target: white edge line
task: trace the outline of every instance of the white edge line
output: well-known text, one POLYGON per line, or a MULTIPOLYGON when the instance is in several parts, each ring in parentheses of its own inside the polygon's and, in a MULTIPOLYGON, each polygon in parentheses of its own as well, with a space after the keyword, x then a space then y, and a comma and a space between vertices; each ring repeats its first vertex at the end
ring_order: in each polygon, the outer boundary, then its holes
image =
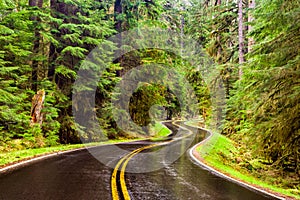
POLYGON ((222 173, 207 165, 201 161, 196 158, 193 153, 197 147, 207 141, 211 138, 213 134, 210 130, 203 128, 191 125, 185 125, 189 126, 203 130, 209 133, 211 135, 199 143, 193 146, 189 151, 190 157, 198 164, 203 168, 206 169, 212 173, 216 175, 226 179, 230 181, 238 184, 246 188, 251 189, 253 190, 269 196, 282 200, 284 200, 287 198, 281 197, 276 195, 259 188, 253 186, 243 182, 235 179, 222 173))
MULTIPOLYGON (((86 149, 94 148, 100 146, 105 146, 117 144, 128 143, 128 142, 118 142, 120 143, 104 144, 95 145, 93 146, 83 147, 75 149, 68 150, 64 151, 64 150, 56 152, 51 153, 46 155, 40 156, 37 154, 38 157, 32 158, 28 157, 30 158, 27 160, 21 161, 17 163, 11 165, 5 166, 7 167, 0 168, 0 173, 5 172, 11 170, 13 170, 20 167, 25 166, 25 165, 30 163, 33 162, 46 159, 52 157, 63 154, 74 152, 86 149)), ((129 141, 129 142, 133 142, 134 141, 129 141)), ((25 157, 24 159, 26 159, 25 157)))

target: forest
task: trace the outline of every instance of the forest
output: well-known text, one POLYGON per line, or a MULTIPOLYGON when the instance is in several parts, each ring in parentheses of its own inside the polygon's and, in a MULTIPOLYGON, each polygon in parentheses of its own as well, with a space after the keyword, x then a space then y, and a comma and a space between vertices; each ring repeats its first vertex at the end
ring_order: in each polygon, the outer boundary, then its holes
MULTIPOLYGON (((89 54, 99 45, 106 44, 105 57, 99 59, 99 63, 112 59, 106 66, 103 75, 96 85, 95 98, 95 115, 105 137, 111 139, 132 137, 120 127, 112 115, 111 99, 115 98, 115 86, 119 84, 125 74, 136 67, 153 63, 161 63, 179 72, 191 85, 195 94, 194 99, 198 102, 196 108, 180 107, 176 92, 181 91, 183 96, 189 95, 183 83, 179 82, 174 92, 163 84, 169 81, 163 75, 155 82, 141 85, 131 96, 129 105, 130 117, 138 126, 145 126, 152 123, 148 111, 155 104, 161 105, 166 111, 166 119, 185 118, 183 114, 195 108, 208 125, 216 124, 215 130, 236 142, 249 160, 255 160, 267 166, 267 171, 281 177, 289 177, 287 185, 292 188, 299 189, 300 171, 300 22, 300 0, 294 0, 151 0, 1 0, 0 5, 0 152, 24 149, 103 140, 103 137, 95 134, 91 124, 79 126, 73 115, 74 104, 73 100, 74 84, 79 76, 78 71, 89 54), (178 33, 179 37, 190 37, 197 42, 205 57, 209 58, 218 74, 209 84, 216 87, 220 81, 224 84, 225 99, 221 109, 215 109, 212 105, 211 87, 204 80, 197 67, 175 53, 157 49, 142 49, 131 51, 113 60, 116 50, 123 46, 108 39, 120 33, 145 27, 157 27, 178 33)), ((149 130, 144 128, 139 130, 139 136, 147 136, 149 130)), ((161 68, 160 74, 166 74, 166 69, 161 68)))

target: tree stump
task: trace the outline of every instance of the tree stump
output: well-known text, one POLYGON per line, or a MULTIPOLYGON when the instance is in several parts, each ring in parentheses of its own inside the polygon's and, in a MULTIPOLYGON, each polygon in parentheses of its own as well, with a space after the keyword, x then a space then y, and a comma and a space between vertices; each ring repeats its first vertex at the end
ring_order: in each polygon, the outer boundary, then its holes
POLYGON ((30 125, 33 126, 34 124, 38 124, 42 125, 43 119, 43 113, 41 113, 43 107, 45 96, 45 91, 43 90, 39 90, 34 96, 32 99, 31 117, 30 125))

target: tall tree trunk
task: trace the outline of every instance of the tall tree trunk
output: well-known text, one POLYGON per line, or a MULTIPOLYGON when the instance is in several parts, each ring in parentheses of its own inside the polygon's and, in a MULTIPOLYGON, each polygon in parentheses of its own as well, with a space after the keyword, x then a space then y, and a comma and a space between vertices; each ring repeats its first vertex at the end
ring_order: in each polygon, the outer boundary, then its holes
MULTIPOLYGON (((114 54, 119 55, 119 53, 122 55, 123 54, 119 52, 117 51, 121 51, 122 41, 122 22, 119 18, 118 20, 118 16, 122 14, 122 0, 116 0, 114 6, 114 14, 115 30, 119 33, 118 35, 117 42, 117 46, 118 48, 116 53, 114 54)), ((115 62, 119 62, 122 67, 122 57, 116 57, 116 58, 115 62)), ((120 69, 122 70, 117 70, 116 74, 117 74, 118 77, 121 77, 122 75, 122 71, 124 70, 120 69)))
MULTIPOLYGON (((33 58, 31 66, 32 68, 32 82, 31 89, 36 92, 37 92, 38 88, 38 73, 39 63, 36 58, 33 58)), ((39 54, 40 50, 40 42, 41 36, 39 31, 38 28, 35 28, 34 32, 33 51, 34 56, 36 56, 39 54)), ((38 6, 36 7, 42 8, 43 6, 43 0, 29 0, 29 6, 33 7, 38 6)), ((40 18, 35 16, 31 17, 31 19, 34 23, 36 27, 39 22, 40 22, 40 18)))
MULTIPOLYGON (((251 23, 254 19, 252 13, 251 13, 255 7, 256 6, 255 1, 256 0, 249 0, 249 6, 248 6, 250 10, 250 13, 248 15, 248 22, 251 23)), ((248 52, 251 52, 252 51, 252 47, 254 44, 254 38, 250 37, 248 40, 248 52)), ((252 25, 250 23, 249 25, 248 30, 250 33, 253 29, 252 25)))
MULTIPOLYGON (((222 48, 221 41, 221 37, 218 33, 217 39, 218 45, 217 57, 219 61, 219 64, 221 64, 223 59, 221 58, 222 54, 222 48)), ((220 7, 222 2, 220 1, 222 0, 217 0, 217 5, 219 6, 218 11, 220 11, 220 7)))
POLYGON ((242 63, 244 63, 244 43, 243 26, 243 1, 241 0, 239 0, 238 5, 238 32, 239 50, 239 65, 240 63, 239 72, 239 78, 241 79, 243 72, 241 66, 242 63))
POLYGON ((115 28, 118 32, 118 33, 122 32, 122 21, 117 19, 118 17, 118 15, 122 14, 122 3, 121 5, 122 0, 117 0, 115 1, 114 10, 114 14, 115 28))
POLYGON ((180 41, 181 49, 180 51, 182 57, 183 54, 183 49, 184 43, 183 39, 184 35, 184 28, 185 22, 184 15, 181 15, 181 19, 180 30, 181 43, 180 41))
MULTIPOLYGON (((43 61, 39 62, 38 73, 38 81, 44 80, 44 79, 48 78, 49 63, 50 51, 50 44, 51 44, 50 40, 45 37, 41 35, 40 42, 40 52, 44 58, 43 61)), ((47 14, 51 15, 50 11, 51 1, 49 0, 45 0, 43 1, 43 5, 41 5, 41 7, 45 8, 49 11, 44 11, 48 13, 47 14)), ((42 31, 50 32, 50 26, 49 26, 42 31)), ((50 24, 49 20, 47 23, 50 24)))

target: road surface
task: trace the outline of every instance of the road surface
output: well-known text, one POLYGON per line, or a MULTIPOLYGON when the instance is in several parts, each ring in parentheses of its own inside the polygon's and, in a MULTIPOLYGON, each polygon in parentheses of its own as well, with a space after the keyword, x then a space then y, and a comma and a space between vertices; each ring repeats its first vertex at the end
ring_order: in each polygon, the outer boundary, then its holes
MULTIPOLYGON (((128 199, 142 200, 146 199, 157 200, 167 199, 174 200, 202 200, 263 200, 272 198, 249 190, 214 175, 193 163, 186 152, 187 145, 190 146, 202 140, 205 136, 205 132, 192 128, 193 133, 180 140, 169 140, 173 145, 180 148, 182 152, 159 151, 167 145, 158 145, 162 142, 155 142, 143 141, 119 144, 117 146, 129 152, 125 154, 120 150, 120 155, 116 156, 116 152, 112 155, 111 149, 106 146, 101 146, 95 147, 89 150, 85 149, 69 153, 59 154, 56 156, 28 164, 20 168, 0 174, 0 199, 45 200, 50 199, 61 200, 79 200, 86 199, 90 200, 97 199, 103 200, 116 199, 128 199), (115 169, 99 162, 94 156, 90 154, 91 151, 99 156, 104 157, 115 169), (145 165, 161 168, 154 171, 139 173, 133 173, 136 171, 142 170, 145 165), (143 156, 152 152, 157 152, 155 159, 148 159, 147 163, 143 161, 143 156), (174 154, 182 155, 174 162, 170 163, 169 159, 174 154), (121 173, 122 167, 133 171, 121 173)), ((186 133, 181 134, 174 132, 175 138, 183 135, 186 133)), ((176 129, 173 125, 167 124, 172 129, 176 129)))

